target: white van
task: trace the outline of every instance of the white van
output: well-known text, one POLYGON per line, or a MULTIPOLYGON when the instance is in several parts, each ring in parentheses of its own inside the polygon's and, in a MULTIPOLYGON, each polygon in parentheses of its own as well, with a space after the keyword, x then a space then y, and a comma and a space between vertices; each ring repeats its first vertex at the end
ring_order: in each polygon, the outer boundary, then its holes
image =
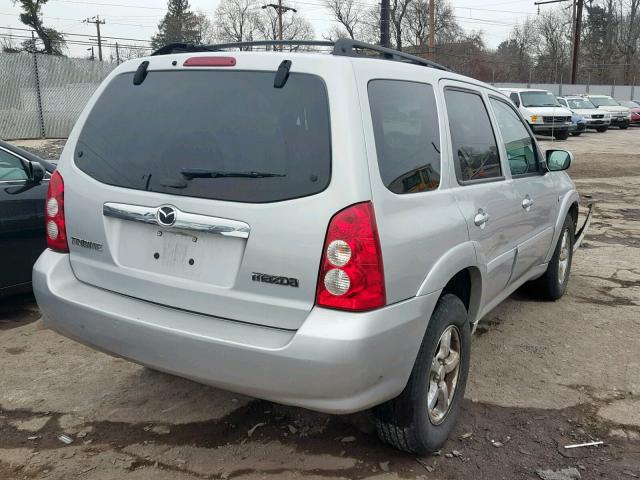
POLYGON ((514 88, 499 89, 510 97, 530 126, 534 133, 551 136, 559 140, 566 140, 569 136, 569 131, 572 124, 571 120, 572 114, 570 110, 562 107, 556 98, 553 93, 545 90, 514 88))

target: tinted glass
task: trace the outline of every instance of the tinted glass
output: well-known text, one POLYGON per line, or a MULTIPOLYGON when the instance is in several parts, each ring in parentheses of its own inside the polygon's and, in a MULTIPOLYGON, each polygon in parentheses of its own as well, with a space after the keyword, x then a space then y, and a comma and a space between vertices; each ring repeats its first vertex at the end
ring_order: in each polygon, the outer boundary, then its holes
POLYGON ((1 149, 0 150, 0 181, 19 181, 28 179, 28 175, 21 160, 1 149))
POLYGON ((323 81, 317 76, 292 73, 283 89, 273 88, 275 72, 183 71, 150 72, 141 85, 133 86, 133 74, 123 74, 113 79, 92 109, 81 132, 75 154, 75 161, 79 168, 99 181, 121 187, 195 197, 244 202, 269 202, 310 195, 322 191, 329 184, 331 165, 331 145, 327 94, 323 81), (210 171, 235 175, 206 178, 186 174, 183 169, 199 170, 200 176, 210 171), (256 173, 276 175, 259 178, 245 178, 256 173))
POLYGON ((445 93, 445 97, 450 126, 453 156, 459 180, 466 181, 488 179, 502 176, 498 150, 489 117, 483 101, 480 95, 470 92, 447 89, 445 93))
POLYGON ((529 107, 560 106, 554 95, 550 92, 542 91, 537 92, 522 92, 520 93, 524 107, 529 107))
POLYGON ((368 91, 376 145, 379 169, 383 181, 389 190, 397 194, 414 193, 436 189, 440 182, 440 159, 438 115, 433 89, 430 85, 403 81, 376 80, 369 83, 368 91))
POLYGON ((491 98, 491 103, 494 110, 500 132, 504 142, 511 173, 513 175, 521 175, 539 172, 538 160, 534 143, 527 129, 513 109, 504 102, 491 98))
POLYGON ((517 93, 511 93, 510 96, 511 100, 515 103, 515 105, 519 106, 520 105, 520 101, 517 93))

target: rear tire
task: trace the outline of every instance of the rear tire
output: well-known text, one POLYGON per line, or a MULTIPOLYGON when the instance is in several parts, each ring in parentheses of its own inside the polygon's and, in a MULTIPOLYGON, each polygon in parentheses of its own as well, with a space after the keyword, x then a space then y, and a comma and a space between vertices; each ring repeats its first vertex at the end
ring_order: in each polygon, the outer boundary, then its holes
POLYGON ((569 136, 569 132, 567 131, 562 131, 564 132, 559 132, 554 134, 555 139, 560 140, 566 140, 569 136))
POLYGON ((571 136, 578 137, 583 133, 581 132, 573 132, 572 131, 571 136))
POLYGON ((455 295, 445 294, 439 300, 431 317, 409 380, 403 392, 397 397, 375 408, 376 430, 381 440, 400 450, 421 455, 438 450, 447 440, 458 419, 464 395, 469 368, 471 335, 467 311, 462 301, 455 295), (458 355, 457 371, 446 372, 455 362, 455 354, 458 355), (446 348, 446 332, 449 333, 449 349, 446 348), (430 409, 429 399, 433 400, 430 409))
POLYGON ((543 276, 533 282, 533 290, 542 299, 554 301, 562 297, 566 291, 569 279, 571 269, 573 250, 575 225, 570 214, 566 216, 554 253, 543 276))
POLYGON ((629 125, 630 124, 623 124, 619 125, 619 127, 621 130, 625 130, 628 129, 629 125))

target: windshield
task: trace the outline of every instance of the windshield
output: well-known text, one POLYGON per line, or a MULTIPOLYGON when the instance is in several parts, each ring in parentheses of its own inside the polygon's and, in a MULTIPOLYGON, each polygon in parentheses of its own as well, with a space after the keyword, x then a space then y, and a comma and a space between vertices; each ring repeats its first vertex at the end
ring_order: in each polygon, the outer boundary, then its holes
POLYGON ((331 168, 331 144, 327 93, 323 80, 316 75, 292 73, 283 89, 274 88, 274 72, 177 70, 173 71, 151 71, 141 85, 133 85, 133 73, 120 74, 111 81, 92 109, 81 131, 75 151, 75 163, 83 171, 100 182, 125 188, 212 199, 256 203, 277 201, 311 195, 324 190, 329 183, 331 168))
POLYGON ((534 92, 521 92, 522 103, 526 107, 559 107, 561 106, 556 99, 554 95, 550 92, 540 91, 534 92))
POLYGON ((595 105, 598 106, 620 106, 619 103, 612 98, 610 97, 590 97, 591 102, 595 105))
POLYGON ((586 99, 567 99, 568 104, 571 109, 592 109, 596 108, 594 104, 588 100, 586 99))

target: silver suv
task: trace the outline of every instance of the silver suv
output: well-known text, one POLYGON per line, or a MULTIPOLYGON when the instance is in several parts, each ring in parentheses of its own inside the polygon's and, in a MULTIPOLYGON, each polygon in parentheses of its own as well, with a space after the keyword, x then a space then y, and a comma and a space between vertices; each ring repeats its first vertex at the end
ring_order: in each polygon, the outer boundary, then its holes
POLYGON ((33 286, 47 326, 92 347, 156 369, 248 395, 325 412, 346 413, 373 408, 381 438, 401 450, 424 453, 441 447, 459 415, 469 369, 471 333, 481 318, 523 284, 532 280, 539 295, 555 301, 567 288, 573 252, 581 238, 576 233, 578 194, 566 172, 572 156, 563 150, 541 152, 532 133, 510 101, 501 91, 423 59, 344 39, 334 44, 332 53, 234 51, 237 46, 170 45, 149 58, 126 62, 113 71, 91 99, 69 138, 50 186, 46 205, 48 246, 33 269, 33 286))

